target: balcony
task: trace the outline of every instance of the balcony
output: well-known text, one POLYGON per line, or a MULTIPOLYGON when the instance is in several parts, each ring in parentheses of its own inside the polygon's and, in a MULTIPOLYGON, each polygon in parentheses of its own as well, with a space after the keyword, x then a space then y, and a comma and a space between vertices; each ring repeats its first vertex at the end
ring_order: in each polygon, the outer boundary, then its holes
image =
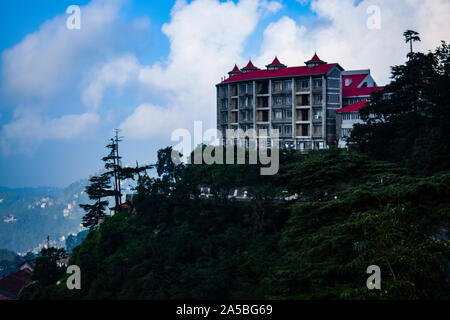
POLYGON ((313 93, 322 93, 323 91, 323 87, 321 86, 317 86, 319 87, 313 87, 312 90, 313 93))

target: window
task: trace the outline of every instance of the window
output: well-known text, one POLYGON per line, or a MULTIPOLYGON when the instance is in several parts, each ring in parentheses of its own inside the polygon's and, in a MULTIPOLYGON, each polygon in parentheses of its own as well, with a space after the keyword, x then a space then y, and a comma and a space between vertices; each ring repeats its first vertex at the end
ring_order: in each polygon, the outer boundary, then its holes
POLYGON ((284 104, 288 105, 292 105, 292 96, 286 96, 286 103, 284 104))
POLYGON ((238 100, 236 99, 232 99, 232 109, 235 110, 237 109, 237 104, 238 100))
POLYGON ((350 78, 346 78, 345 81, 345 86, 347 87, 351 85, 352 83, 352 79, 350 78))
POLYGON ((302 121, 309 121, 309 110, 301 110, 302 116, 302 121))
POLYGON ((292 110, 285 110, 285 118, 288 119, 292 119, 292 110))
POLYGON ((261 108, 267 108, 268 106, 268 97, 259 97, 257 101, 258 101, 258 107, 261 108))
POLYGON ((314 135, 321 135, 322 133, 322 126, 314 126, 314 135))
POLYGON ((309 136, 309 124, 300 124, 302 125, 297 125, 297 136, 305 136, 303 137, 309 136))
POLYGON ((288 80, 290 81, 286 81, 285 80, 284 85, 285 90, 292 90, 292 81, 288 80))
POLYGON ((322 114, 323 114, 322 110, 314 110, 314 119, 317 120, 321 120, 322 118, 322 114))
POLYGON ((223 122, 228 122, 228 112, 223 112, 222 115, 223 122))
POLYGON ((333 103, 339 103, 340 101, 340 96, 337 94, 329 94, 328 97, 328 102, 333 103))
POLYGON ((292 133, 292 127, 290 126, 284 126, 284 134, 289 135, 292 133))
POLYGON ((283 111, 275 111, 274 114, 275 119, 280 120, 281 120, 283 115, 282 112, 283 111))
POLYGON ((322 86, 322 79, 315 79, 314 82, 314 87, 317 88, 323 87, 322 86))
POLYGON ((231 87, 231 95, 233 96, 237 96, 237 87, 238 86, 234 85, 232 86, 231 87))
POLYGON ((322 102, 322 95, 314 95, 314 104, 321 104, 322 102))
POLYGON ((282 91, 282 82, 278 81, 279 82, 274 82, 273 90, 277 92, 282 91))
POLYGON ((281 96, 277 96, 276 98, 275 96, 275 104, 278 105, 282 105, 282 98, 281 96))
POLYGON ((297 96, 297 105, 300 106, 309 106, 310 104, 310 96, 308 95, 301 95, 297 96))
POLYGON ((304 89, 309 89, 310 85, 310 81, 308 80, 302 80, 301 83, 301 88, 304 89))
POLYGON ((268 122, 269 120, 269 112, 267 111, 258 111, 258 122, 268 122))
POLYGON ((268 82, 259 82, 261 83, 257 83, 257 94, 267 94, 268 92, 268 82))

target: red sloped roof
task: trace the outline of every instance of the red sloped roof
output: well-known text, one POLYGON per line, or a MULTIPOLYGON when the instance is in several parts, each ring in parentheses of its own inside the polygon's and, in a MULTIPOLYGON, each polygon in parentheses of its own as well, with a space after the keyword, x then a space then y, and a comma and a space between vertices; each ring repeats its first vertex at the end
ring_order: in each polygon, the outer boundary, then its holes
POLYGON ((253 64, 251 60, 250 60, 246 67, 244 68, 250 69, 248 68, 253 68, 251 69, 256 68, 253 64))
POLYGON ((236 64, 232 71, 233 72, 240 72, 240 70, 236 64))
POLYGON ((4 292, 13 296, 17 297, 22 288, 23 288, 31 282, 31 276, 32 272, 28 269, 24 269, 17 272, 11 274, 1 279, 0 280, 0 291, 4 292))
POLYGON ((373 93, 372 92, 384 90, 384 87, 375 87, 355 88, 349 88, 343 87, 342 92, 342 94, 344 98, 346 97, 365 96, 369 96, 373 93))
POLYGON ((356 103, 345 107, 336 111, 338 113, 353 112, 357 112, 364 107, 370 102, 366 101, 361 101, 356 103))
POLYGON ((242 74, 237 74, 230 77, 222 82, 225 83, 238 81, 251 80, 262 79, 267 78, 286 77, 308 75, 325 74, 338 64, 323 64, 313 67, 306 67, 306 66, 282 68, 274 70, 257 70, 242 74))
POLYGON ((368 74, 356 74, 352 75, 347 75, 343 76, 342 83, 342 87, 345 88, 358 88, 365 78, 367 78, 368 74), (350 79, 352 80, 349 86, 346 86, 346 79, 350 79))
POLYGON ((269 65, 282 65, 277 57, 275 57, 275 58, 271 64, 269 65))
POLYGON ((310 61, 311 62, 318 62, 322 61, 318 56, 316 52, 313 57, 310 61))

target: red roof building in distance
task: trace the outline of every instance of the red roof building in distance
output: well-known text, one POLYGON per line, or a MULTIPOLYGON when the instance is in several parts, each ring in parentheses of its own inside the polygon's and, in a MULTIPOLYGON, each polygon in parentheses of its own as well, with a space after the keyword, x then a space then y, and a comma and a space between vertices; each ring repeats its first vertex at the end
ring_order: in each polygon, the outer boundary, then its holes
POLYGON ((277 130, 280 134, 279 138, 280 146, 289 146, 301 151, 305 151, 313 149, 323 149, 336 144, 338 136, 337 111, 349 105, 362 101, 369 101, 371 92, 383 89, 378 87, 370 74, 370 70, 362 70, 346 71, 337 63, 328 63, 323 61, 316 52, 303 66, 288 66, 283 64, 277 56, 265 69, 257 69, 251 61, 239 72, 230 73, 229 77, 217 84, 217 128, 223 136, 223 143, 227 143, 226 131, 230 129, 247 131, 253 128, 257 133, 268 132, 270 138, 273 131, 277 130))
POLYGON ((11 274, 1 279, 0 280, 0 296, 7 300, 17 300, 20 292, 24 287, 31 283, 31 277, 32 271, 28 269, 24 269, 17 272, 11 274))

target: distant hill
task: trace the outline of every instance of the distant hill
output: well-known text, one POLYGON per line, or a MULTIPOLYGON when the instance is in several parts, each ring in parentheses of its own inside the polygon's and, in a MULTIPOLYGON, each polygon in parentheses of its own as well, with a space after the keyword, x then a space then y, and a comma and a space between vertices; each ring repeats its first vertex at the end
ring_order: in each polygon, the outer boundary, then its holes
POLYGON ((89 201, 87 195, 83 192, 88 180, 81 180, 64 189, 54 188, 29 188, 13 189, 0 187, 0 248, 6 248, 13 251, 22 253, 42 247, 49 235, 53 245, 63 246, 67 237, 72 234, 77 234, 80 230, 81 217, 85 214, 79 207, 79 203, 86 203, 89 201))
POLYGON ((0 278, 5 276, 13 272, 17 271, 17 267, 23 260, 20 256, 13 252, 5 249, 0 249, 0 278))

